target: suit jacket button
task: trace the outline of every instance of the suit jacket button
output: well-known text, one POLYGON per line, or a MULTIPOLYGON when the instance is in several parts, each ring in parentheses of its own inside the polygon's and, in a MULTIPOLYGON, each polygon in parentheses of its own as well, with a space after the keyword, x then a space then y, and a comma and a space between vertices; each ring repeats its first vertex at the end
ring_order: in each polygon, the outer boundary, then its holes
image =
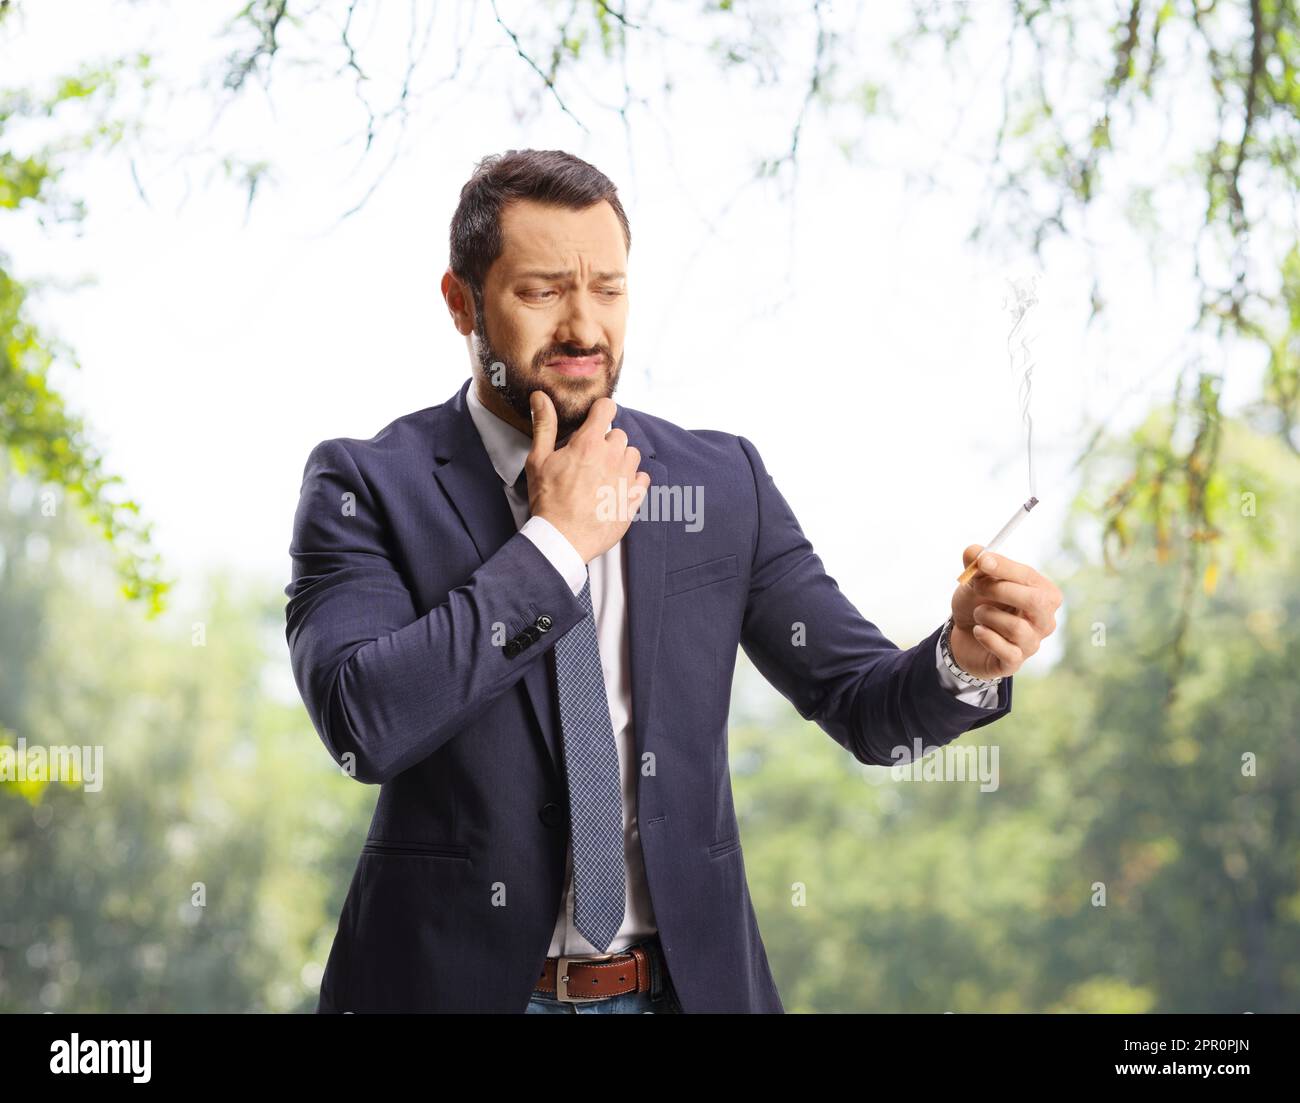
POLYGON ((553 625, 552 619, 549 615, 543 614, 537 617, 535 623, 535 627, 542 632, 549 631, 553 625))
POLYGON ((563 822, 563 811, 560 805, 550 801, 539 810, 539 817, 545 826, 552 828, 560 827, 563 822))

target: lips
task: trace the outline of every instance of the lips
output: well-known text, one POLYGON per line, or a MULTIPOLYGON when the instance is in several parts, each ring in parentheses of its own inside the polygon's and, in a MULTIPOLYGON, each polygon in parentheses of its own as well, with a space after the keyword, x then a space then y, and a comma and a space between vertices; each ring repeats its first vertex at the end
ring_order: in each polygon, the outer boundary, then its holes
POLYGON ((600 355, 582 357, 565 357, 553 359, 546 362, 547 367, 561 374, 573 376, 586 376, 596 374, 604 364, 604 357, 600 355))

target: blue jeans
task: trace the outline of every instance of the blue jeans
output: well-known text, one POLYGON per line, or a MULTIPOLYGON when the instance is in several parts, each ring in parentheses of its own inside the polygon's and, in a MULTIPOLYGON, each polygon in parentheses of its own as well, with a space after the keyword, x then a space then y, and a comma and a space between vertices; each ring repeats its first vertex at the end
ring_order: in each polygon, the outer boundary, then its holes
POLYGON ((559 1001, 553 994, 533 993, 524 1013, 557 1014, 582 1013, 588 1014, 611 1013, 680 1013, 681 1009, 657 944, 652 940, 643 944, 649 952, 651 979, 651 992, 631 992, 589 1001, 576 1003, 559 1001))

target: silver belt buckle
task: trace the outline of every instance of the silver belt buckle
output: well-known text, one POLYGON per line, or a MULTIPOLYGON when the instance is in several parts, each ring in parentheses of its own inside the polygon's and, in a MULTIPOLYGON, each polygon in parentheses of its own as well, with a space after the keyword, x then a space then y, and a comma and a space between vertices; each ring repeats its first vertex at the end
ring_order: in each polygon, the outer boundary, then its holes
POLYGON ((608 994, 584 997, 569 995, 568 990, 568 966, 571 961, 595 961, 608 960, 625 951, 591 955, 562 955, 557 959, 556 976, 556 999, 561 1002, 589 1002, 609 998, 608 994))

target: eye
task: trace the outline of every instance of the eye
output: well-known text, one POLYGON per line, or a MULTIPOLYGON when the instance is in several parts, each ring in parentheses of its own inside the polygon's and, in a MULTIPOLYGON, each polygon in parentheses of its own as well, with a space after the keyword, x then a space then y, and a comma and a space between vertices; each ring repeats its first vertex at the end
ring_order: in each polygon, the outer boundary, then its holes
POLYGON ((624 293, 622 288, 601 288, 600 290, 601 294, 612 297, 616 297, 624 293))
POLYGON ((526 290, 522 292, 523 297, 536 301, 543 301, 545 297, 552 296, 556 293, 554 289, 536 289, 532 290, 526 290))

